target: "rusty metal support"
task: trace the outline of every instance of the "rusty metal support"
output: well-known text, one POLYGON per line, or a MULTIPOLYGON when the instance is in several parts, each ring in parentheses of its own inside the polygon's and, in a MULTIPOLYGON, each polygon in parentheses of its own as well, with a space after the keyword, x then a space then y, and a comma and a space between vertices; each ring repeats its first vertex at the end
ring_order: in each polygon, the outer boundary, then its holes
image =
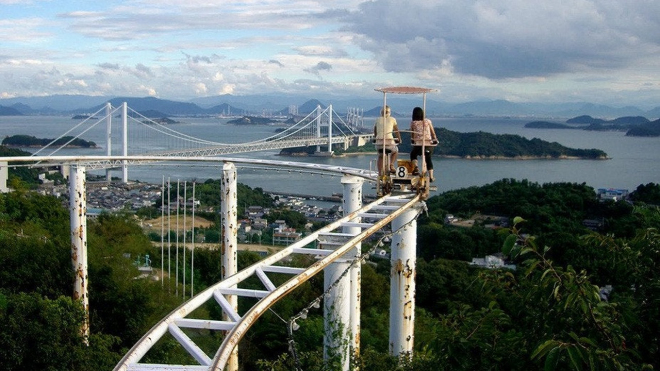
POLYGON ((89 335, 89 314, 88 281, 87 244, 86 199, 85 178, 86 172, 84 166, 72 166, 72 170, 70 173, 69 191, 71 243, 71 255, 75 276, 73 290, 73 299, 81 302, 85 312, 85 316, 80 330, 87 343, 89 335))
POLYGON ((416 219, 420 205, 410 208, 393 220, 391 226, 394 233, 391 244, 391 277, 390 310, 389 350, 391 355, 402 357, 412 357, 414 338, 415 284, 416 266, 416 244, 417 226, 416 219))
MULTIPOLYGON (((222 262, 222 278, 223 280, 233 275, 237 272, 237 258, 238 244, 237 237, 238 233, 237 216, 238 211, 237 204, 237 171, 234 163, 224 163, 223 168, 221 187, 221 198, 222 242, 221 248, 222 262)), ((227 363, 226 371, 238 371, 238 346, 236 346, 233 351, 227 363)), ((225 295, 226 299, 235 314, 238 310, 238 303, 236 295, 225 295)), ((229 321, 230 317, 227 311, 223 311, 223 320, 229 321)))

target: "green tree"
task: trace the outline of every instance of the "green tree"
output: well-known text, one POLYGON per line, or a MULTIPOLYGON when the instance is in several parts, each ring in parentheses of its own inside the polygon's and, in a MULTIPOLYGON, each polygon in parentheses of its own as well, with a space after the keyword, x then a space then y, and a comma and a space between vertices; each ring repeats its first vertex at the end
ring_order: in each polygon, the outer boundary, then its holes
POLYGON ((528 339, 536 342, 535 349, 531 356, 534 361, 543 362, 545 369, 569 369, 580 370, 584 368, 613 369, 637 369, 643 365, 637 363, 635 355, 626 346, 626 339, 623 329, 627 326, 616 305, 600 299, 598 287, 590 282, 586 271, 577 271, 569 265, 565 269, 554 265, 546 256, 549 247, 540 248, 533 237, 522 238, 519 228, 524 219, 517 218, 504 244, 503 253, 524 259, 525 275, 531 285, 525 296, 527 304, 537 318, 527 318, 527 323, 533 330, 534 336, 528 339))

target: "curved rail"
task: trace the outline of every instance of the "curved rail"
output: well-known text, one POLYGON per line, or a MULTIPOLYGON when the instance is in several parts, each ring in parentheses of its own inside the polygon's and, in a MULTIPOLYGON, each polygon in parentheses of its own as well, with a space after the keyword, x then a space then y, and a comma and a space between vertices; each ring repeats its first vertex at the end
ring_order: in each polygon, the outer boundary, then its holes
POLYGON ((263 166, 287 169, 303 170, 310 172, 340 175, 345 174, 359 177, 371 181, 377 181, 377 173, 373 171, 349 167, 299 162, 256 159, 233 157, 192 157, 139 155, 137 156, 42 156, 0 157, 0 162, 7 162, 11 166, 17 163, 39 163, 34 165, 43 167, 55 165, 82 165, 94 169, 106 167, 118 167, 126 165, 148 165, 153 166, 154 162, 166 163, 171 162, 182 162, 225 163, 231 163, 248 166, 263 166))
POLYGON ((247 331, 263 313, 278 301, 348 252, 363 240, 382 228, 398 216, 419 202, 419 195, 389 196, 379 199, 315 232, 285 249, 262 260, 226 279, 208 288, 177 308, 145 334, 124 357, 116 367, 115 371, 168 369, 169 370, 223 370, 232 351, 247 331), (193 365, 155 365, 138 363, 154 345, 169 332, 199 364, 193 365), (182 328, 228 331, 220 347, 212 359, 191 339, 183 333, 182 328), (186 318, 193 312, 213 298, 228 313, 231 320, 225 321, 186 318), (227 294, 261 299, 242 316, 235 312, 223 296, 227 294), (284 265, 284 260, 294 254, 310 255, 322 258, 305 268, 295 268, 284 265), (242 289, 235 287, 250 277, 258 277, 264 286, 264 290, 242 289), (269 279, 267 273, 283 273, 294 276, 278 287, 269 279), (353 235, 334 231, 346 226, 361 227, 361 232, 353 235), (305 248, 316 241, 321 248, 305 248), (331 246, 332 250, 322 248, 324 245, 331 246))

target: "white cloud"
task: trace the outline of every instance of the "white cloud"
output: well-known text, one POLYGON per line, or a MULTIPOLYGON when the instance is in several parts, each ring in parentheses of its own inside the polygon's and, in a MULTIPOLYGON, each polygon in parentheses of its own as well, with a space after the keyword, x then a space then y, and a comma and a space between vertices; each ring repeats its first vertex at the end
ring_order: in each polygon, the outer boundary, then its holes
POLYGON ((620 68, 635 64, 637 60, 657 53, 660 41, 660 19, 656 16, 660 11, 660 3, 640 0, 627 2, 594 0, 556 1, 532 0, 437 1, 431 2, 412 0, 404 3, 394 0, 378 0, 363 3, 359 11, 346 18, 348 28, 364 37, 361 45, 375 54, 387 70, 397 72, 414 69, 432 69, 448 61, 456 73, 482 76, 493 79, 541 76, 592 69, 620 68))
POLYGON ((604 102, 642 99, 655 102, 660 88, 660 17, 660 2, 653 0, 558 0, 407 0, 340 0, 331 2, 316 0, 231 0, 220 2, 201 0, 141 0, 122 3, 112 2, 33 1, 28 3, 0 0, 14 11, 0 13, 0 37, 4 42, 0 58, 3 95, 86 94, 132 95, 144 94, 183 99, 201 95, 276 92, 329 92, 335 94, 372 94, 374 87, 388 85, 420 85, 436 88, 443 100, 499 99, 524 100, 598 99, 604 102))

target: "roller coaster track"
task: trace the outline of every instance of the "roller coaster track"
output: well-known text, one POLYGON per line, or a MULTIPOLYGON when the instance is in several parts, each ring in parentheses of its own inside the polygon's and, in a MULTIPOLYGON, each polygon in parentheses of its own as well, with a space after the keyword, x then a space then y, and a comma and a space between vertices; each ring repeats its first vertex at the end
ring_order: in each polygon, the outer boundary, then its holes
MULTIPOLYGON (((223 370, 233 350, 255 321, 277 302, 337 260, 344 257, 358 244, 384 227, 394 219, 419 202, 419 195, 385 196, 311 234, 303 239, 208 288, 177 308, 158 323, 134 345, 114 370, 223 370), (196 363, 189 365, 152 364, 139 362, 156 343, 167 336, 173 337, 192 357, 196 363), (183 330, 199 330, 224 331, 226 334, 217 352, 211 357, 190 337, 183 330), (204 318, 195 318, 195 310, 209 302, 217 304, 228 316, 230 320, 223 321, 204 318), (235 295, 239 297, 258 299, 256 303, 243 314, 236 313, 224 295, 235 295), (292 267, 287 265, 287 261, 294 255, 307 255, 318 259, 301 259, 305 261, 312 261, 308 267, 292 267), (252 277, 257 277, 263 286, 262 290, 239 288, 240 284, 252 277), (268 275, 278 273, 293 276, 278 287, 268 275), (343 227, 358 227, 361 232, 354 234, 340 232, 343 227), (313 249, 307 246, 318 246, 313 249)), ((360 261, 353 256, 356 262, 360 261)))
MULTIPOLYGON (((363 258, 357 252, 357 246, 366 239, 392 222, 399 223, 410 216, 412 210, 421 211, 422 195, 411 192, 397 195, 387 195, 356 210, 283 249, 209 287, 178 307, 149 330, 125 355, 115 369, 119 371, 138 370, 224 370, 235 348, 253 324, 276 303, 335 262, 359 264, 363 258), (190 356, 190 364, 149 364, 148 352, 158 343, 169 338, 177 341, 190 356), (226 317, 222 320, 211 319, 203 315, 208 305, 218 305, 226 317), (210 356, 211 348, 208 344, 219 338, 213 336, 216 331, 223 332, 223 339, 214 355, 210 356), (240 302, 253 305, 242 314, 229 302, 235 298, 244 299, 240 302), (306 256, 311 258, 300 260, 304 266, 292 267, 289 263, 294 256, 306 256), (264 287, 260 289, 245 288, 256 280, 264 287), (291 277, 287 280, 281 280, 282 275, 291 277)), ((227 165, 237 163, 246 166, 263 166, 287 169, 292 171, 350 176, 370 181, 376 180, 376 173, 367 170, 334 166, 283 161, 237 158, 130 156, 37 156, 33 157, 0 157, 0 162, 14 166, 27 166, 36 161, 40 166, 69 165, 77 168, 76 173, 83 176, 70 183, 70 194, 85 194, 83 169, 93 163, 118 164, 137 166, 152 164, 156 161, 180 163, 201 162, 227 165)), ((78 241, 78 228, 73 226, 74 218, 85 215, 84 207, 80 208, 78 200, 70 202, 72 219, 72 245, 78 241)), ((409 268, 410 277, 414 280, 414 269, 409 268)))

